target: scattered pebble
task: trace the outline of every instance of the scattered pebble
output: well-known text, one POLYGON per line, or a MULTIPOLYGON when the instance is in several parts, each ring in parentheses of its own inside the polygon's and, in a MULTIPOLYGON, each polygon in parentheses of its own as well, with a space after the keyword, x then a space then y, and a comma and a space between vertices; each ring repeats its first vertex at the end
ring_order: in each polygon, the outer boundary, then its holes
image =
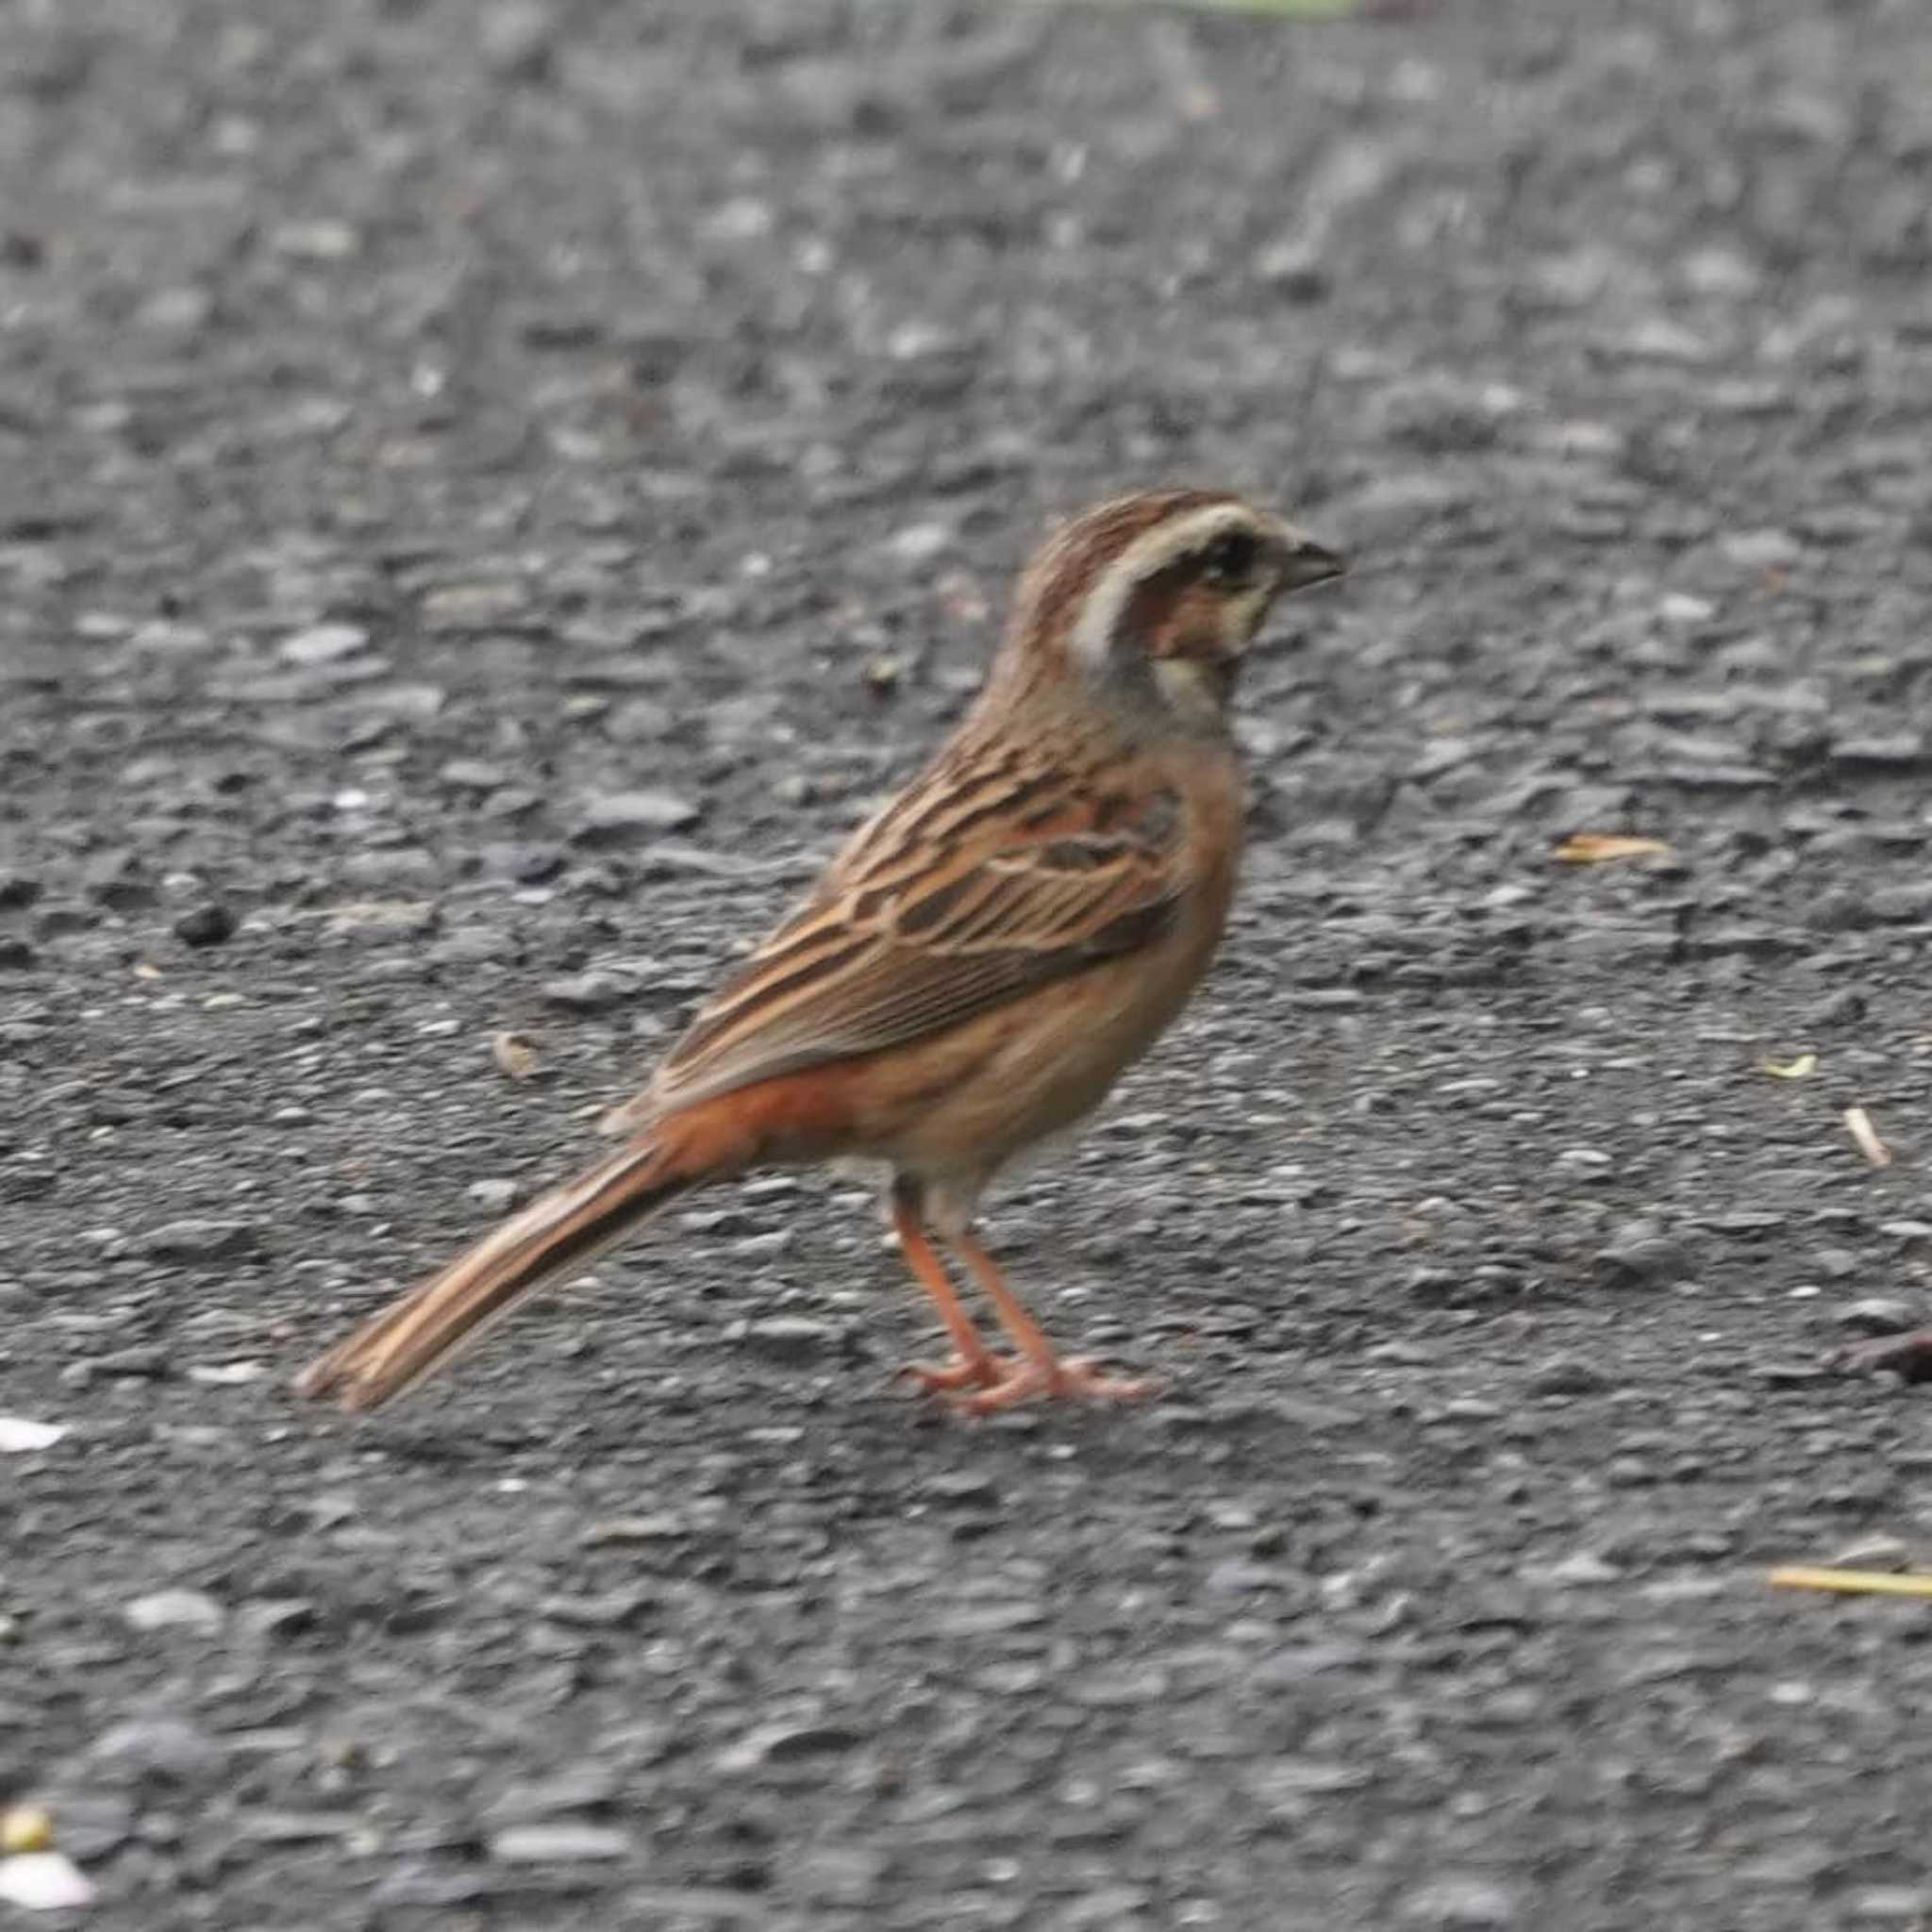
POLYGON ((1529 1573, 1531 1579, 1570 1588, 1587 1588, 1607 1584, 1621 1579, 1624 1574, 1622 1570, 1594 1552, 1585 1550, 1576 1552, 1553 1563, 1529 1573))
POLYGON ((237 929, 237 917, 232 909, 221 902, 208 900, 181 913, 174 921, 173 931, 183 942, 197 948, 218 945, 231 938, 237 929))
POLYGON ((29 1454, 50 1448, 68 1433, 66 1426, 15 1417, 0 1416, 0 1454, 29 1454))
POLYGON ((953 531, 943 523, 924 522, 902 527, 888 540, 887 548, 892 558, 901 563, 924 567, 929 565, 951 546, 955 540, 953 531))
POLYGON ((1557 1167, 1590 1172, 1605 1169, 1615 1165, 1615 1157, 1603 1150, 1589 1148, 1571 1148, 1555 1155, 1554 1163, 1557 1167))
POLYGON ((1324 299, 1332 288, 1332 274, 1323 261, 1317 242, 1292 233, 1257 250, 1252 259, 1252 271, 1257 280, 1279 292, 1285 299, 1299 303, 1316 303, 1324 299))
POLYGON ((774 1316, 745 1323, 742 1331, 743 1343, 752 1353, 768 1361, 786 1366, 803 1366, 817 1362, 835 1353, 841 1338, 840 1329, 832 1324, 800 1316, 774 1316))
POLYGON ((502 1864, 610 1861, 629 1857, 633 1842, 629 1834, 622 1829, 565 1820, 513 1825, 492 1835, 489 1840, 490 1857, 502 1864))
POLYGON ((262 1229, 256 1224, 239 1221, 190 1218, 165 1224, 142 1237, 142 1251, 155 1258, 189 1262, 204 1262, 242 1257, 258 1253, 262 1245, 262 1229))
POLYGON ((1932 748, 1925 738, 1915 734, 1904 733, 1897 735, 1846 738, 1834 744, 1830 759, 1834 770, 1848 776, 1916 774, 1932 765, 1932 748))
POLYGON ((1675 625, 1699 625, 1707 623, 1717 614, 1717 607, 1708 600, 1689 593, 1672 592, 1663 597, 1657 607, 1657 615, 1664 623, 1675 625))
POLYGON ((1449 1874, 1432 1880, 1409 1894, 1398 1910, 1401 1924, 1439 1929, 1442 1932, 1491 1932, 1491 1928, 1510 1927, 1520 1923, 1519 1901, 1508 1888, 1483 1877, 1449 1874))
MULTIPOLYGON (((619 1796, 620 1781, 610 1767, 584 1762, 554 1776, 513 1783, 488 1807, 488 1820, 494 1826, 505 1828, 608 1806, 619 1796)), ((634 1595, 631 1600, 634 1605, 641 1599, 634 1595)))
POLYGON ((1874 1532, 1840 1548, 1824 1559, 1826 1567, 1868 1571, 1903 1573, 1913 1567, 1910 1548, 1902 1539, 1885 1532, 1874 1532))
POLYGON ((1610 1387, 1610 1378, 1595 1364, 1577 1357, 1557 1357, 1549 1359, 1531 1372, 1524 1386, 1528 1393, 1542 1396, 1564 1396, 1596 1392, 1610 1387))
POLYGON ((358 253, 360 243, 357 231, 346 223, 335 220, 320 219, 287 223, 275 227, 269 238, 271 246, 278 253, 295 259, 325 263, 339 262, 358 253))
POLYGON ((57 1851, 41 1851, 0 1858, 0 1901, 27 1911, 78 1910, 94 1903, 94 1888, 70 1857, 57 1851))
POLYGON ((1674 1237, 1639 1225, 1624 1229, 1594 1256, 1594 1264, 1600 1277, 1609 1286, 1658 1286, 1683 1279, 1690 1272, 1690 1257, 1683 1243, 1674 1237))
POLYGON ((1791 534, 1780 529, 1767 528, 1727 534, 1720 540, 1720 548, 1726 560, 1744 569, 1758 570, 1790 569, 1803 556, 1803 547, 1791 534))
POLYGON ((128 1601, 123 1607, 124 1620, 133 1628, 143 1633, 183 1628, 208 1634, 220 1630, 225 1621, 225 1611, 213 1598, 201 1591, 184 1588, 158 1591, 128 1601))
POLYGON ((270 1372, 266 1364, 252 1359, 220 1363, 198 1363, 190 1365, 186 1372, 188 1380, 204 1386, 218 1387, 236 1387, 246 1386, 265 1379, 270 1372))
POLYGON ((1877 924, 1907 924, 1932 923, 1932 880, 1917 879, 1873 887, 1864 894, 1862 902, 1870 920, 1877 924))
POLYGON ((369 641, 369 634, 359 626, 343 624, 326 624, 313 626, 291 635, 281 644, 279 654, 284 660, 302 667, 314 668, 337 662, 362 650, 369 641))
POLYGON ((589 802, 574 837, 579 843, 591 846, 618 846, 634 843, 693 825, 701 816, 700 807, 682 797, 663 791, 640 791, 601 796, 589 802))
POLYGON ((1845 1905, 1846 1924, 1851 1926, 1893 1927, 1903 1932, 1918 1932, 1932 1917, 1932 1887, 1905 1885, 1864 1886, 1850 1893, 1845 1905))
POLYGON ((1855 1334, 1877 1337, 1908 1331, 1916 1325, 1919 1318, 1914 1305, 1898 1297, 1866 1296, 1842 1305, 1835 1313, 1834 1319, 1840 1326, 1855 1334))
POLYGON ((859 1734, 836 1724, 774 1722, 756 1728, 719 1754, 716 1768, 725 1774, 742 1773, 764 1765, 795 1762, 848 1753, 865 1741, 859 1734))
POLYGON ((91 1761, 105 1771, 140 1778, 153 1777, 182 1785, 209 1779, 221 1774, 229 1756, 222 1743, 186 1719, 164 1716, 133 1718, 115 1724, 94 1740, 88 1753, 91 1761))
POLYGON ((576 1011, 600 1011, 619 1004, 632 996, 634 989, 629 981, 604 971, 592 969, 579 974, 559 976, 544 982, 541 989, 542 997, 552 1005, 576 1011))
POLYGON ((444 783, 459 789, 487 792, 497 790, 509 782, 509 774, 500 766, 474 758, 455 758, 443 763, 438 774, 444 783))
POLYGON ((353 902, 330 908, 325 928, 331 938, 358 940, 369 945, 421 940, 435 932, 440 922, 439 908, 433 902, 415 900, 377 900, 353 902))
POLYGON ((934 1501, 952 1507, 987 1507, 996 1504, 1000 1498, 999 1485, 990 1474, 974 1471, 941 1472, 922 1484, 922 1494, 934 1501))

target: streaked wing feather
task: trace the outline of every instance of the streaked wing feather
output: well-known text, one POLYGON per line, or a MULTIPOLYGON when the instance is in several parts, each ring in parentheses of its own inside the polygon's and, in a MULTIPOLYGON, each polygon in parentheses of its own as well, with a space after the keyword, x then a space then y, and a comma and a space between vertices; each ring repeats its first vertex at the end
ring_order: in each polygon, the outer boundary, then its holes
POLYGON ((936 824, 931 790, 920 788, 855 837, 811 899, 780 925, 701 1010, 660 1068, 651 1096, 657 1105, 686 1101, 823 1063, 868 1055, 952 1026, 1034 989, 1151 943, 1171 927, 1182 901, 1184 816, 1178 796, 1165 790, 1127 809, 1087 778, 1071 778, 1045 798, 1037 774, 1003 773, 1025 808, 1007 811, 978 793, 954 824, 936 824))

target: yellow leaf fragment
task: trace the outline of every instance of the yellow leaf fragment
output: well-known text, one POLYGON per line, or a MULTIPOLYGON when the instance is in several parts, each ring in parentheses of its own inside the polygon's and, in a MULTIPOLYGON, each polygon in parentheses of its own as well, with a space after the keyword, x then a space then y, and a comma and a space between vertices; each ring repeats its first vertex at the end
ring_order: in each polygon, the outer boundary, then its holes
POLYGON ((1607 833, 1578 832, 1571 835, 1554 849, 1553 857, 1560 862, 1572 864, 1592 864, 1629 858, 1669 855, 1673 849, 1665 841, 1641 836, 1607 833))
POLYGON ((1932 1574, 1921 1573, 1901 1574, 1801 1566, 1784 1566, 1769 1572, 1768 1580, 1773 1587, 1813 1590, 1852 1594, 1870 1594, 1932 1598, 1932 1574))
POLYGON ((1817 1058, 1815 1053, 1807 1052, 1798 1055, 1791 1059, 1784 1062, 1769 1059, 1762 1062, 1762 1071, 1773 1077, 1780 1079, 1801 1079, 1808 1076, 1816 1070, 1817 1058))
POLYGON ((53 1824, 48 1812, 40 1806, 25 1804, 9 1807, 0 1813, 0 1852, 9 1856, 44 1852, 53 1845, 53 1824))
POLYGON ((132 970, 135 977, 150 981, 163 977, 162 970, 147 961, 142 960, 136 962, 132 970))
POLYGON ((520 1080, 529 1078, 536 1071, 539 1064, 538 1055, 531 1043, 525 1037, 511 1031, 501 1031, 491 1036, 491 1046, 492 1058, 498 1069, 509 1078, 520 1080))
POLYGON ((1844 1109, 1843 1121, 1857 1145, 1873 1166, 1882 1168, 1891 1164, 1893 1155, 1878 1135, 1866 1109, 1860 1106, 1844 1109))

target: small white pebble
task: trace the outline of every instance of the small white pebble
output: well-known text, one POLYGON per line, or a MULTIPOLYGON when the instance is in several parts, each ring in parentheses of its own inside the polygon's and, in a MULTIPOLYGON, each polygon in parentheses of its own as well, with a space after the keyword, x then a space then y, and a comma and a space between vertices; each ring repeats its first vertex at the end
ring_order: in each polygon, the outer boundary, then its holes
POLYGON ((1562 1151, 1555 1158, 1555 1164, 1560 1167, 1594 1169, 1608 1167, 1613 1163, 1613 1156, 1602 1151, 1589 1148, 1575 1148, 1562 1151))
POLYGON ((1671 592, 1658 601, 1657 615, 1662 621, 1674 625, 1697 625, 1707 622, 1716 615, 1717 607, 1707 599, 1681 592, 1671 592))
POLYGON ((154 1592, 129 1601, 123 1608, 123 1619, 135 1630, 146 1632, 186 1627, 208 1634, 218 1630, 225 1618, 221 1605, 204 1592, 189 1589, 176 1589, 154 1592))
POLYGON ((52 1446, 68 1432, 64 1426, 21 1418, 0 1416, 0 1453, 33 1453, 52 1446))
POLYGON ((888 548, 899 561, 919 564, 929 562, 944 552, 953 542, 952 531, 943 524, 929 522, 907 526, 895 533, 888 541, 888 548))
POLYGON ((0 1858, 0 1901, 26 1910, 71 1910, 92 1904, 95 1895, 92 1885, 68 1857, 58 1852, 46 1851, 0 1858))

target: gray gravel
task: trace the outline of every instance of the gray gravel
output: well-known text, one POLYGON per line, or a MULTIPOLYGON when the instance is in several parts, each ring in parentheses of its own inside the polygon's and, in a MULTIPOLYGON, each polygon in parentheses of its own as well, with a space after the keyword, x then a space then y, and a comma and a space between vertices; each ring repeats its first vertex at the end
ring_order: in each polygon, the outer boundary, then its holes
POLYGON ((1774 1932, 1932 1924, 1932 1609, 1772 1591, 1777 1561, 1932 1561, 1927 1392, 1827 1372, 1833 1349, 1932 1313, 1925 984, 1932 923, 1932 19, 1915 0, 1392 0, 1334 24, 1027 5, 686 0, 635 7, 103 0, 0 15, 0 1412, 68 1431, 0 1460, 0 1796, 46 1804, 105 1932, 188 1928, 1222 1928, 1774 1932), (1358 562, 1342 592, 1295 607, 1249 694, 1257 830, 1247 891, 1213 989, 1079 1148, 1008 1190, 990 1230, 1057 1335, 1172 1382, 1149 1409, 949 1422, 891 1379, 932 1329, 848 1182, 779 1178, 704 1198, 493 1341, 420 1403, 360 1427, 290 1404, 286 1374, 532 1183, 567 1166, 745 935, 965 702, 1014 564, 1045 516, 1135 481, 1224 480, 1291 508, 1358 562), (1590 867, 1551 858, 1575 831, 1656 836, 1668 853, 1590 867), (1870 1167, 1841 1122, 1858 1105, 1895 1156, 1870 1167))

